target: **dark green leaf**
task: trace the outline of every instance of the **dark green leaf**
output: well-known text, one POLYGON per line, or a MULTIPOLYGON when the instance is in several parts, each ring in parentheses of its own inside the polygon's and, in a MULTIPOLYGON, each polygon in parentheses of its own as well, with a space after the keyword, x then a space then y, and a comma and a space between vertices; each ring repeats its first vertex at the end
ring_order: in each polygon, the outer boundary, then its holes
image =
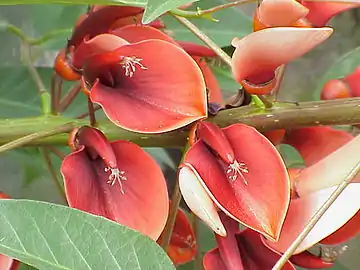
POLYGON ((190 2, 199 1, 197 0, 148 0, 146 6, 144 14, 142 21, 145 24, 147 24, 154 20, 161 15, 172 9, 176 8, 184 4, 186 4, 190 2))
MULTIPOLYGON (((219 22, 215 22, 205 19, 190 19, 194 24, 220 46, 222 47, 230 45, 231 41, 234 37, 242 37, 252 32, 252 20, 237 7, 224 9, 213 14, 215 18, 219 20, 219 22)), ((169 15, 166 16, 162 17, 168 29, 174 34, 174 38, 178 40, 189 41, 202 44, 191 32, 169 15)), ((207 0, 195 3, 191 9, 196 11, 195 6, 199 6, 202 9, 206 9, 225 3, 221 0, 207 0)))
POLYGON ((161 248, 153 241, 137 232, 104 218, 88 214, 78 210, 58 205, 41 202, 24 200, 0 200, 0 253, 10 256, 35 267, 48 270, 57 269, 67 270, 100 269, 132 269, 137 270, 154 269, 161 270, 174 269, 170 260, 161 248))
POLYGON ((325 83, 332 79, 336 79, 341 78, 353 72, 356 67, 360 65, 360 47, 358 47, 353 50, 345 54, 337 59, 330 67, 326 72, 319 82, 317 86, 316 90, 314 93, 314 98, 315 100, 319 100, 321 91, 325 83))

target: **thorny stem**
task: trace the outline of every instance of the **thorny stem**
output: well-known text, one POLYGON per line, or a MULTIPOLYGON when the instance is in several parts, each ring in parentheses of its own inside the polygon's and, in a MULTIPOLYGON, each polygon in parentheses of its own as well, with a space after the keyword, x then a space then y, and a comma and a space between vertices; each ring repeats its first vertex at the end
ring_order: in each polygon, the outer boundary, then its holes
POLYGON ((226 54, 219 46, 206 35, 196 26, 186 18, 175 15, 172 16, 175 18, 182 24, 186 27, 203 42, 217 54, 227 65, 231 67, 231 57, 226 54))
MULTIPOLYGON (((301 102, 297 104, 283 103, 274 103, 273 107, 267 110, 263 110, 254 106, 246 106, 220 111, 216 116, 207 118, 208 120, 222 127, 237 123, 242 123, 254 127, 262 132, 278 129, 289 129, 309 126, 332 125, 347 125, 360 124, 360 98, 352 98, 348 99, 310 102, 301 102)), ((25 118, 0 119, 0 144, 4 144, 24 136, 44 130, 50 130, 71 122, 77 126, 88 125, 88 119, 70 119, 59 116, 43 116, 39 117, 25 118)), ((184 147, 188 134, 188 127, 161 134, 143 134, 127 131, 116 126, 107 119, 98 123, 97 128, 103 131, 109 140, 119 139, 131 141, 143 147, 184 147)), ((65 134, 59 134, 46 138, 38 137, 33 140, 29 140, 21 145, 67 145, 68 136, 65 134)))
POLYGON ((202 10, 198 8, 198 10, 196 11, 191 11, 179 9, 174 9, 170 11, 171 14, 187 18, 202 18, 209 19, 214 21, 218 21, 212 17, 212 13, 228 8, 252 2, 254 2, 257 0, 242 0, 240 1, 235 1, 228 3, 216 6, 208 9, 202 10))
POLYGON ((9 142, 1 146, 0 147, 0 153, 20 147, 26 145, 31 142, 38 140, 36 139, 41 139, 47 137, 57 134, 62 133, 66 133, 70 131, 75 127, 74 123, 66 123, 50 130, 46 130, 30 134, 15 140, 9 142))
POLYGON ((60 113, 65 111, 71 104, 81 90, 81 86, 79 82, 78 84, 76 84, 69 89, 65 95, 65 97, 61 100, 59 105, 58 106, 58 110, 60 113))
POLYGON ((94 105, 89 97, 88 98, 88 107, 89 117, 90 125, 93 127, 97 125, 96 121, 94 105))
POLYGON ((67 201, 65 193, 63 188, 58 177, 52 162, 51 158, 47 149, 40 148, 40 151, 44 159, 45 163, 46 166, 49 172, 54 183, 58 190, 60 195, 65 203, 66 205, 67 203, 67 201))
MULTIPOLYGON (((89 116, 89 112, 86 112, 76 117, 76 119, 81 119, 85 118, 89 116)), ((94 105, 94 111, 100 110, 101 108, 101 106, 99 105, 94 105)))
POLYGON ((314 215, 310 220, 303 230, 289 247, 271 270, 281 270, 288 260, 293 254, 297 248, 302 242, 320 219, 334 202, 345 189, 354 178, 360 171, 360 161, 351 171, 330 196, 327 200, 321 207, 314 215))

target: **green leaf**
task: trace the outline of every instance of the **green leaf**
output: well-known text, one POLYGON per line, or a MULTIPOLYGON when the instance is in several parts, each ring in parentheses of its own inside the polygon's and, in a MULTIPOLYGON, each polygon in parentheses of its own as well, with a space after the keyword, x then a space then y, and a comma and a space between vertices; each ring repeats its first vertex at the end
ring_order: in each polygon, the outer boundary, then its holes
POLYGON ((360 47, 358 47, 350 51, 337 59, 330 67, 326 72, 319 82, 317 86, 316 90, 314 93, 314 99, 316 100, 320 100, 320 94, 323 87, 325 83, 332 79, 336 79, 341 78, 353 72, 356 67, 360 65, 360 47))
POLYGON ((145 6, 146 2, 146 0, 0 0, 0 5, 9 5, 30 4, 68 4, 72 5, 76 4, 93 4, 112 5, 117 5, 124 4, 138 6, 145 6))
POLYGON ((176 8, 184 4, 186 4, 190 2, 199 1, 197 0, 148 0, 146 6, 142 21, 145 24, 147 24, 154 20, 161 15, 172 9, 176 8))
POLYGON ((157 244, 149 238, 121 225, 101 217, 92 215, 72 208, 41 202, 25 200, 0 200, 0 253, 7 255, 35 267, 48 270, 57 269, 65 270, 100 269, 135 269, 141 270, 152 269, 166 270, 175 269, 169 258, 157 244))
POLYGON ((301 156, 297 150, 291 146, 286 144, 280 144, 277 148, 280 154, 284 161, 287 168, 291 168, 302 167, 304 166, 304 162, 301 156))
MULTIPOLYGON (((213 40, 218 45, 222 47, 229 45, 234 37, 244 37, 252 32, 252 20, 237 7, 231 7, 214 13, 214 17, 219 20, 219 22, 215 22, 205 19, 190 19, 196 26, 213 40)), ((202 44, 190 31, 169 15, 162 17, 167 27, 174 36, 175 39, 185 41, 194 42, 202 44)), ((196 5, 202 9, 210 8, 225 3, 221 0, 207 0, 196 3, 196 5)))

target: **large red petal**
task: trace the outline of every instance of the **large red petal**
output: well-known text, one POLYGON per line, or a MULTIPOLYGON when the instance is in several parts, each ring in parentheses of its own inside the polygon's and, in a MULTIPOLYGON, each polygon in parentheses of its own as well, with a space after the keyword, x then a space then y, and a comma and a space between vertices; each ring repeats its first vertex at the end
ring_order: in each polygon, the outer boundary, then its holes
POLYGON ((230 180, 223 163, 221 163, 220 159, 210 152, 201 140, 194 144, 187 153, 183 162, 190 163, 195 168, 201 177, 205 188, 218 206, 228 215, 245 225, 273 239, 277 239, 284 220, 290 197, 290 190, 289 181, 285 166, 280 156, 272 144, 262 135, 253 128, 240 124, 236 124, 224 129, 224 132, 234 150, 236 159, 239 163, 244 162, 249 172, 242 174, 248 183, 247 185, 241 176, 234 181, 230 180))
MULTIPOLYGON (((345 190, 335 201, 321 218, 296 250, 294 254, 298 254, 314 245, 337 230, 353 217, 357 213, 360 208, 360 198, 359 194, 360 190, 360 183, 351 183, 345 190)), ((300 198, 291 200, 289 209, 278 241, 274 242, 267 240, 264 241, 268 246, 280 252, 285 252, 287 248, 291 245, 299 234, 304 228, 312 217, 325 202, 336 188, 337 187, 330 187, 300 198)))
POLYGON ((334 129, 330 127, 321 126, 323 127, 309 127, 294 129, 287 133, 283 143, 288 144, 294 147, 301 155, 305 162, 306 166, 310 166, 315 163, 327 156, 354 138, 348 133, 344 131, 334 129))
POLYGON ((118 169, 125 172, 124 176, 128 179, 121 181, 124 192, 122 195, 120 184, 116 182, 113 186, 106 183, 109 179, 109 174, 104 171, 106 166, 101 159, 94 161, 90 161, 85 151, 80 150, 69 155, 64 159, 61 169, 64 180, 67 198, 70 206, 85 211, 108 218, 138 231, 156 240, 160 235, 165 225, 167 218, 169 205, 166 184, 160 168, 152 158, 138 146, 132 143, 124 141, 116 141, 111 143, 119 165, 118 169))
MULTIPOLYGON (((262 242, 260 234, 254 231, 249 229, 245 229, 236 236, 242 259, 245 270, 271 270, 272 268, 281 257, 280 253, 275 252, 267 248, 262 242)), ((282 269, 285 270, 295 270, 295 268, 288 260, 282 269)))
POLYGON ((169 131, 184 126, 207 116, 206 91, 205 83, 200 70, 195 61, 180 48, 168 42, 160 40, 149 40, 141 42, 123 46, 113 53, 109 54, 110 61, 113 61, 110 65, 101 67, 101 62, 105 55, 96 55, 92 61, 98 67, 95 71, 90 64, 88 68, 90 73, 97 73, 106 72, 106 68, 113 68, 116 85, 112 87, 107 86, 98 81, 91 89, 91 100, 101 105, 109 119, 117 125, 129 130, 145 133, 156 133, 169 131), (121 56, 136 57, 142 60, 142 64, 146 69, 137 68, 132 77, 125 76, 125 69, 119 64, 119 59, 114 55, 121 56))
POLYGON ((328 268, 334 266, 334 262, 325 261, 320 257, 313 254, 308 251, 303 251, 303 252, 296 255, 293 255, 290 259, 291 262, 300 267, 310 269, 323 269, 328 268))

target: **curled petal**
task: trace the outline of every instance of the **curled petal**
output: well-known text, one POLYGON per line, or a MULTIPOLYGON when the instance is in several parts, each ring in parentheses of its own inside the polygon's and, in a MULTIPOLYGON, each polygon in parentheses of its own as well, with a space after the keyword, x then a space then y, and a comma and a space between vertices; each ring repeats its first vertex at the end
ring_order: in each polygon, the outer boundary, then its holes
POLYGON ((202 185, 200 181, 200 177, 194 168, 189 164, 183 164, 179 170, 179 181, 180 189, 184 199, 191 211, 195 214, 209 226, 213 231, 222 236, 226 236, 226 231, 221 221, 217 211, 214 205, 209 196, 202 185))
POLYGON ((118 166, 117 170, 108 171, 105 164, 101 159, 93 160, 89 159, 87 154, 82 147, 77 151, 68 155, 63 161, 61 168, 61 172, 63 176, 66 194, 69 206, 97 215, 103 216, 140 232, 150 237, 155 240, 159 237, 165 225, 167 218, 169 206, 166 184, 165 180, 160 168, 157 164, 146 152, 136 145, 132 143, 124 141, 114 141, 111 145, 116 156, 118 166), (114 180, 111 184, 108 182, 114 180))
MULTIPOLYGON (((301 197, 321 189, 338 185, 350 172, 358 163, 360 160, 358 153, 360 153, 360 135, 352 139, 332 153, 314 164, 301 171, 294 181, 295 183, 296 193, 301 197)), ((358 175, 352 182, 359 182, 360 179, 358 175)))
POLYGON ((353 139, 353 136, 348 133, 344 131, 338 130, 328 127, 322 126, 324 127, 309 127, 294 129, 287 133, 283 143, 288 144, 292 146, 298 151, 305 162, 306 166, 310 166, 314 164, 324 158, 330 154, 353 139))
POLYGON ((129 23, 133 23, 132 18, 137 15, 143 12, 142 8, 127 6, 101 6, 101 7, 93 9, 86 18, 81 21, 74 30, 72 36, 68 42, 68 47, 72 46, 76 47, 83 42, 86 36, 90 39, 100 34, 106 33, 110 29, 113 24, 121 19, 126 19, 125 24, 120 24, 123 26, 129 23))
POLYGON ((316 27, 321 27, 327 24, 328 21, 333 17, 344 11, 348 10, 352 8, 358 7, 360 4, 357 0, 351 1, 344 1, 338 0, 340 1, 334 2, 306 1, 302 0, 301 3, 310 10, 306 18, 316 27))
POLYGON ((92 84, 90 96, 92 101, 101 105, 108 118, 117 125, 129 130, 145 133, 157 133, 170 131, 206 117, 207 113, 206 94, 205 83, 200 70, 195 61, 180 48, 168 42, 160 40, 147 40, 138 43, 122 46, 113 52, 96 55, 90 58, 84 70, 84 77, 88 84, 92 84), (127 64, 121 64, 125 59, 127 64))
POLYGON ((125 40, 115 35, 109 34, 101 34, 91 39, 85 38, 83 42, 78 46, 72 55, 71 59, 72 65, 75 69, 81 70, 87 58, 88 58, 95 54, 109 52, 115 50, 121 46, 130 43, 125 40))
MULTIPOLYGON (((220 253, 218 248, 215 248, 215 249, 208 251, 204 256, 203 261, 203 265, 205 270, 220 270, 218 269, 228 270, 221 258, 220 253)), ((237 270, 244 270, 244 268, 241 268, 237 270)))
POLYGON ((308 9, 298 2, 294 0, 263 0, 258 8, 257 13, 259 21, 265 25, 269 27, 273 27, 290 26, 298 20, 305 17, 308 13, 308 9))
POLYGON ((277 239, 284 220, 289 201, 290 193, 289 181, 285 166, 280 156, 274 146, 262 135, 253 128, 242 124, 236 124, 224 129, 222 129, 235 154, 235 162, 229 165, 225 163, 215 154, 210 152, 201 139, 190 148, 185 157, 184 162, 191 164, 197 171, 204 186, 209 195, 221 210, 234 219, 272 239, 277 239))
POLYGON ((69 58, 68 60, 65 51, 65 49, 62 49, 62 51, 61 49, 56 57, 54 65, 55 72, 62 78, 69 81, 75 81, 80 79, 81 75, 76 71, 75 71, 70 63, 69 58))
POLYGON ((255 32, 241 39, 234 40, 233 44, 236 48, 232 58, 232 70, 235 78, 240 84, 244 79, 256 84, 261 84, 266 83, 271 80, 277 67, 287 63, 292 60, 301 56, 328 38, 334 31, 330 28, 305 28, 283 27, 269 28, 255 32))
MULTIPOLYGON (((360 198, 359 194, 360 190, 360 183, 351 183, 335 201, 320 219, 296 250, 294 254, 300 253, 314 245, 337 230, 353 217, 357 213, 360 208, 360 198)), ((283 228, 281 232, 279 240, 275 242, 269 240, 265 240, 265 243, 270 247, 280 252, 285 252, 299 234, 308 223, 311 218, 326 201, 336 188, 337 187, 331 187, 313 193, 306 196, 291 200, 290 205, 283 228)))
POLYGON ((350 98, 351 96, 351 91, 349 87, 343 80, 339 79, 335 79, 328 81, 323 87, 321 93, 321 99, 323 100, 327 100, 345 98, 350 98))
POLYGON ((313 254, 306 250, 296 255, 293 255, 290 259, 290 261, 294 264, 303 268, 312 269, 321 269, 328 268, 334 266, 333 262, 326 261, 324 260, 320 257, 313 254))

